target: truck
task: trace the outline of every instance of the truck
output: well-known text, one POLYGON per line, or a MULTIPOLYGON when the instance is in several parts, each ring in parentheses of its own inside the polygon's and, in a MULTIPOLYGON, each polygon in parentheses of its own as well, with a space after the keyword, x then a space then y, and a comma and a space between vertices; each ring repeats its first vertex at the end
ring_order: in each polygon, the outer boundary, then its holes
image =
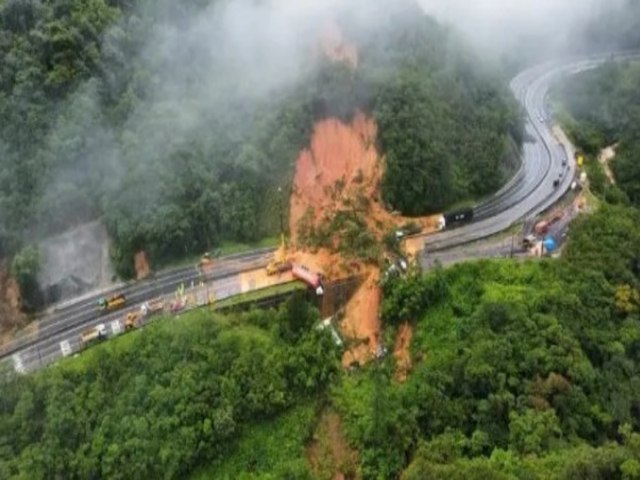
POLYGON ((473 220, 474 214, 472 207, 463 209, 443 214, 439 216, 437 222, 438 230, 442 230, 448 228, 467 223, 469 223, 473 220))
POLYGON ((105 324, 101 323, 92 328, 86 330, 81 333, 80 338, 81 342, 84 346, 88 346, 90 344, 101 340, 107 337, 107 330, 105 324))
POLYGON ((320 322, 316 328, 320 331, 324 330, 329 329, 331 335, 336 346, 342 347, 344 343, 338 331, 333 324, 334 319, 333 317, 329 317, 320 322))
POLYGON ((164 310, 164 301, 162 297, 157 297, 157 298, 150 300, 143 305, 142 310, 144 315, 151 315, 160 312, 164 310))
POLYGON ((211 253, 209 252, 205 252, 201 257, 197 265, 197 268, 202 269, 213 266, 213 257, 211 253))
POLYGON ((100 311, 105 312, 116 310, 123 307, 126 302, 126 298, 124 294, 118 294, 107 298, 103 297, 98 300, 98 307, 100 311))
POLYGON ((549 224, 548 222, 543 220, 543 221, 538 222, 534 227, 534 231, 538 236, 542 236, 548 233, 549 228, 549 224))
POLYGON ((324 294, 324 289, 322 283, 322 275, 315 273, 310 272, 308 268, 302 265, 297 264, 292 266, 292 272, 294 277, 302 281, 310 287, 314 289, 316 295, 320 296, 324 294))

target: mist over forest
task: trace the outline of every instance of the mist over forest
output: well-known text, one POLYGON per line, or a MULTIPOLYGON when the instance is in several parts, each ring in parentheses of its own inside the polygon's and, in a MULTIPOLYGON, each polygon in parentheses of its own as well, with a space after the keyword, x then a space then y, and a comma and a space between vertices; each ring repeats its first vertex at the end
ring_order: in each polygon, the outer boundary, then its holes
POLYGON ((457 29, 484 55, 506 63, 507 67, 520 68, 528 63, 545 60, 569 54, 624 48, 632 48, 638 45, 640 34, 638 34, 640 5, 634 0, 543 0, 533 1, 481 0, 470 2, 463 0, 419 0, 421 6, 438 20, 457 29))
POLYGON ((309 144, 314 122, 329 115, 347 119, 358 109, 374 116, 380 125, 379 147, 389 166, 381 191, 387 206, 411 215, 437 212, 451 204, 489 194, 503 183, 521 135, 517 109, 506 87, 507 71, 555 51, 633 45, 637 30, 625 8, 638 8, 633 2, 520 2, 419 2, 311 1, 147 1, 69 0, 58 2, 7 0, 0 6, 0 153, 0 253, 9 257, 29 244, 94 219, 102 219, 113 241, 112 256, 120 276, 132 276, 134 252, 144 249, 158 266, 173 258, 204 251, 226 241, 252 242, 279 231, 279 187, 286 193, 298 153, 309 144), (322 52, 327 32, 340 32, 330 41, 354 45, 358 52, 358 66, 330 59, 322 52), (405 120, 406 139, 398 138, 400 114, 409 105, 417 105, 405 120), (491 99, 490 106, 478 107, 478 98, 491 99), (405 185, 417 176, 420 180, 409 191, 405 185), (488 57, 503 59, 497 63, 483 64, 488 57))
MULTIPOLYGON (((432 70, 437 85, 449 83, 444 77, 458 75, 462 83, 442 101, 462 111, 473 94, 476 69, 480 88, 494 90, 500 103, 509 96, 466 55, 457 36, 428 19, 413 2, 268 2, 144 2, 69 1, 55 3, 15 0, 3 5, 0 47, 3 57, 0 98, 2 167, 1 190, 2 250, 13 254, 29 242, 101 217, 113 240, 113 258, 120 275, 133 275, 132 254, 144 248, 155 262, 208 249, 224 240, 252 241, 278 232, 278 187, 287 187, 298 153, 308 144, 314 121, 327 116, 350 117, 358 108, 370 113, 384 111, 376 102, 395 76, 398 86, 409 81, 411 69, 432 70), (355 67, 323 56, 323 37, 335 22, 344 42, 353 42, 360 51, 361 63, 355 67)), ((472 183, 468 152, 461 161, 459 179, 442 189, 444 195, 410 208, 413 197, 401 198, 400 180, 389 178, 388 204, 417 213, 437 209, 466 194, 457 186, 472 183)), ((504 153, 504 139, 515 120, 498 117, 495 134, 486 143, 488 164, 501 163, 504 153)), ((484 194, 497 186, 502 179, 498 175, 487 186, 476 184, 471 193, 484 194)), ((421 95, 434 96, 433 87, 419 79, 421 95)), ((382 145, 392 153, 399 145, 382 145)))

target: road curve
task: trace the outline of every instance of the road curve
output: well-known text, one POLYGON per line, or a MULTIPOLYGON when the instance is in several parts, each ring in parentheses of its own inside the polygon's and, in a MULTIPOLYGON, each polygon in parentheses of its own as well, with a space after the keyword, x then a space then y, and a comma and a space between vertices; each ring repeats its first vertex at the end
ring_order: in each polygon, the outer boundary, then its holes
MULTIPOLYGON (((514 94, 525 110, 526 116, 525 128, 528 140, 523 146, 523 159, 522 166, 511 181, 489 200, 474 207, 474 222, 461 227, 425 236, 424 254, 449 249, 494 235, 529 217, 534 216, 548 208, 560 199, 570 187, 575 178, 576 168, 572 146, 560 143, 554 138, 545 105, 545 100, 551 86, 562 78, 595 68, 609 59, 613 58, 610 53, 586 58, 551 62, 536 66, 521 73, 512 80, 510 86, 514 94), (557 187, 552 186, 555 180, 561 181, 557 187)), ((635 56, 631 54, 614 57, 623 59, 635 56)))
MULTIPOLYGON (((526 70, 514 78, 510 85, 514 94, 524 107, 527 115, 526 132, 534 140, 523 145, 523 165, 510 181, 495 195, 475 207, 476 221, 463 227, 425 237, 425 252, 449 249, 492 235, 508 228, 522 219, 544 210, 554 203, 567 191, 575 175, 575 165, 570 145, 561 145, 554 139, 548 123, 539 119, 546 119, 545 97, 551 85, 562 77, 595 67, 612 56, 602 55, 583 59, 549 63, 526 70), (561 175, 561 183, 557 188, 553 188, 553 181, 561 175), (567 167, 561 165, 567 159, 567 167)), ((36 330, 0 347, 0 359, 12 357, 16 370, 30 371, 53 362, 62 356, 60 342, 67 341, 77 345, 80 332, 100 323, 108 323, 122 316, 122 311, 100 316, 96 310, 96 300, 102 295, 121 293, 127 295, 129 309, 153 297, 175 291, 179 285, 197 281, 199 275, 192 266, 165 272, 145 282, 125 284, 111 291, 70 302, 38 320, 36 330)), ((233 294, 238 273, 266 265, 268 257, 275 249, 262 249, 220 259, 213 273, 212 284, 226 295, 233 294)))

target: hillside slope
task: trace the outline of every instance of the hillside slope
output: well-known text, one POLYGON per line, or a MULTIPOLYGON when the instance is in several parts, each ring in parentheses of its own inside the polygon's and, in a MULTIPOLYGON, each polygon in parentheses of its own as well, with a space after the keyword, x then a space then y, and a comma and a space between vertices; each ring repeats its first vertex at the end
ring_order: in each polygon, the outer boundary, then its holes
POLYGON ((387 162, 382 194, 389 207, 420 215, 443 208, 453 202, 490 193, 504 180, 500 173, 509 134, 517 136, 518 118, 505 90, 468 55, 453 34, 429 19, 409 0, 376 4, 360 1, 347 8, 318 2, 305 11, 277 1, 255 5, 249 2, 121 2, 63 0, 55 3, 9 2, 0 7, 0 56, 2 60, 0 79, 0 249, 10 255, 29 242, 97 218, 103 219, 113 240, 112 255, 121 276, 134 275, 133 254, 144 249, 154 265, 219 245, 224 240, 247 242, 276 233, 279 228, 280 186, 286 193, 299 151, 309 144, 314 122, 333 116, 347 121, 358 110, 374 115, 379 124, 379 147, 387 162), (351 50, 340 50, 342 40, 355 47, 351 50))

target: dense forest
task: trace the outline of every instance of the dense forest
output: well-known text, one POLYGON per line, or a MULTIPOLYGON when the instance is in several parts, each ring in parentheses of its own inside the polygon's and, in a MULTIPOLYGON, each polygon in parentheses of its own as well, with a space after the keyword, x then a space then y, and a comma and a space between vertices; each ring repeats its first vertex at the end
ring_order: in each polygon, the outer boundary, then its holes
POLYGON ((211 248, 223 241, 252 241, 278 232, 281 195, 286 195, 298 152, 308 144, 314 121, 327 116, 350 117, 358 108, 375 115, 380 125, 379 145, 389 162, 382 193, 390 207, 412 214, 431 212, 458 201, 487 194, 502 184, 505 159, 516 151, 520 130, 517 111, 501 82, 485 72, 451 32, 426 17, 411 0, 374 5, 360 1, 354 8, 330 13, 347 39, 358 47, 360 60, 357 69, 314 55, 327 14, 301 19, 264 3, 207 1, 9 0, 0 4, 0 256, 13 255, 28 244, 92 219, 102 218, 113 240, 112 255, 120 276, 133 275, 133 253, 145 248, 154 264, 211 248))
POLYGON ((640 207, 640 164, 638 160, 640 153, 640 133, 637 127, 640 123, 640 92, 637 87, 640 83, 640 62, 610 62, 596 70, 585 72, 566 81, 555 93, 556 101, 562 108, 561 118, 568 132, 580 148, 591 157, 597 156, 603 148, 615 145, 616 156, 612 162, 612 168, 618 188, 607 184, 606 179, 602 173, 595 169, 590 172, 591 180, 599 190, 606 191, 608 199, 623 202, 629 201, 640 207), (620 194, 619 188, 625 193, 620 194))
POLYGON ((409 319, 415 327, 412 350, 417 361, 405 385, 394 382, 392 363, 373 365, 359 375, 344 378, 336 391, 336 402, 346 419, 348 436, 362 454, 362 471, 365 478, 396 478, 411 458, 406 478, 633 478, 638 472, 640 369, 640 211, 628 207, 604 205, 598 213, 580 220, 572 230, 570 243, 561 260, 520 263, 505 260, 470 263, 387 285, 382 314, 389 328, 409 319))
MULTIPOLYGON (((319 317, 302 296, 295 296, 278 311, 258 312, 223 318, 206 311, 195 312, 180 319, 161 321, 147 328, 83 353, 80 358, 54 366, 29 377, 14 378, 5 370, 1 371, 0 420, 0 478, 54 479, 107 478, 136 479, 182 478, 202 465, 220 462, 241 447, 240 439, 250 429, 261 425, 280 414, 293 415, 288 411, 295 406, 290 434, 301 428, 301 442, 309 436, 305 428, 312 428, 318 396, 339 372, 339 352, 329 334, 313 328, 319 317), (294 424, 306 417, 306 423, 294 424)), ((290 462, 274 473, 277 478, 302 478, 295 472, 305 472, 306 464, 284 458, 290 462)), ((256 451, 254 455, 256 469, 269 460, 256 451)), ((242 467, 250 473, 251 467, 245 463, 242 467)))

